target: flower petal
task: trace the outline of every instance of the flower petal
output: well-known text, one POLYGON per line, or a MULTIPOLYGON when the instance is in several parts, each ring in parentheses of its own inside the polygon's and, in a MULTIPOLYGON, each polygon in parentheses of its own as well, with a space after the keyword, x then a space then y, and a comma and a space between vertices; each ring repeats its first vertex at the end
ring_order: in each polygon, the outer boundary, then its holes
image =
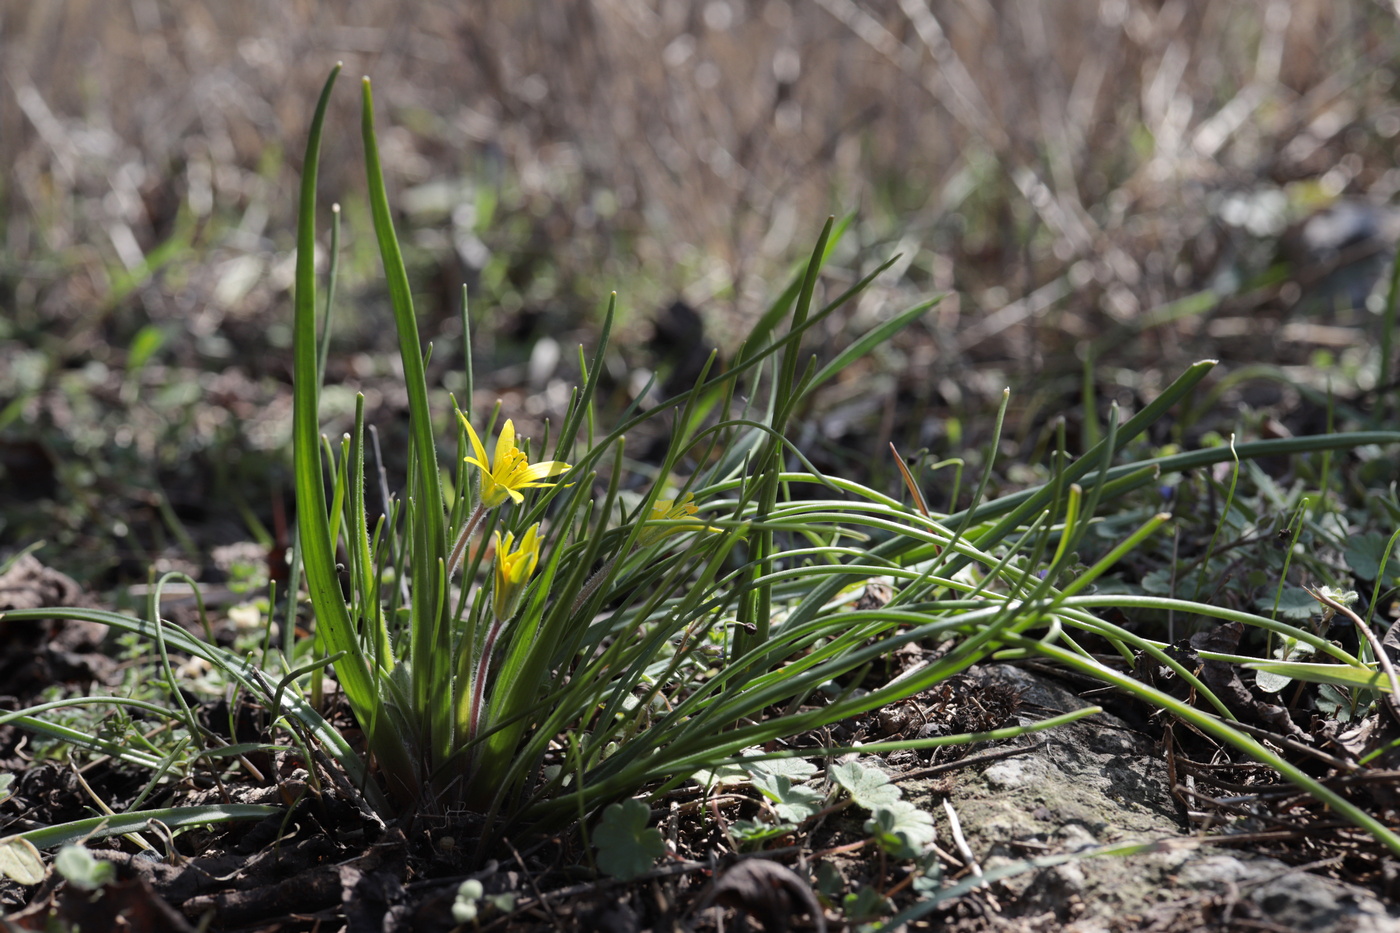
POLYGON ((523 477, 525 481, 533 484, 538 480, 561 474, 571 468, 569 464, 558 461, 546 461, 528 465, 523 472, 523 477))
POLYGON ((511 465, 517 450, 515 442, 515 431, 512 419, 507 419, 502 428, 495 445, 492 472, 499 475, 507 471, 511 465))
POLYGON ((467 431, 474 452, 476 456, 474 460, 469 458, 467 462, 476 463, 483 471, 490 471, 487 465, 489 461, 483 443, 466 417, 462 412, 458 411, 459 418, 467 431))

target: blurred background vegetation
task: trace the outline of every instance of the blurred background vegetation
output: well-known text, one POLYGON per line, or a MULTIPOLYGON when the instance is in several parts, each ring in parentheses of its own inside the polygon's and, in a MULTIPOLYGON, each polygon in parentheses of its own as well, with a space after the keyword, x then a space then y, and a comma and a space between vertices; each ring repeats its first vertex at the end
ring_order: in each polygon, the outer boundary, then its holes
MULTIPOLYGON (((826 280, 837 289, 896 253, 901 258, 822 339, 826 347, 933 292, 949 295, 928 317, 828 390, 806 440, 827 468, 891 472, 884 444, 975 460, 1004 385, 1016 391, 1002 451, 1011 467, 1031 457, 1051 419, 1064 414, 1076 443, 1113 400, 1133 409, 1194 358, 1221 358, 1212 414, 1180 420, 1179 441, 1213 430, 1253 437, 1325 429, 1328 392, 1358 413, 1382 412, 1394 370, 1382 326, 1387 267, 1396 242, 1397 14, 1371 0, 1062 0, 1053 4, 960 0, 481 0, 465 3, 142 0, 0 0, 0 431, 0 550, 47 541, 42 557, 98 587, 145 578, 154 563, 218 581, 242 541, 276 554, 285 542, 294 199, 307 123, 320 85, 334 61, 373 78, 385 164, 439 384, 461 389, 461 286, 470 294, 481 406, 502 398, 527 435, 567 401, 577 343, 589 346, 608 292, 620 293, 621 322, 610 374, 619 406, 648 385, 683 386, 711 345, 726 353, 787 280, 829 213, 854 218, 826 280)), ((344 81, 335 98, 322 165, 323 231, 332 201, 342 203, 344 234, 327 407, 329 430, 343 428, 357 390, 390 438, 403 407, 386 301, 363 195, 357 95, 344 81)))

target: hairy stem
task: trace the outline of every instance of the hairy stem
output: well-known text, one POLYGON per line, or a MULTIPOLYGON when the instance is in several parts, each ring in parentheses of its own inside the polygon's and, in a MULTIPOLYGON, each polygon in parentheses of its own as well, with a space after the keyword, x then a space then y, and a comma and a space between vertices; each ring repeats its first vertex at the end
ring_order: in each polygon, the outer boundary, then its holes
POLYGON ((486 510, 484 504, 478 503, 473 512, 462 528, 451 551, 447 565, 449 581, 453 578, 461 565, 469 539, 483 518, 486 510))
POLYGON ((471 697, 467 720, 467 740, 472 740, 478 735, 484 702, 484 694, 486 679, 489 672, 491 657, 496 643, 504 627, 504 622, 495 619, 488 629, 482 645, 482 650, 470 688, 471 697))

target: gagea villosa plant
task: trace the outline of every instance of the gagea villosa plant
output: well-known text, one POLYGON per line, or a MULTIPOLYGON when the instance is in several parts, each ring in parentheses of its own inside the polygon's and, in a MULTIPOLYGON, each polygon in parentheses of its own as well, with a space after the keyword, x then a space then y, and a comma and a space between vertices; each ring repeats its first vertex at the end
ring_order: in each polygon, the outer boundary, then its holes
MULTIPOLYGON (((1074 459, 1059 440, 1049 483, 986 501, 994 456, 990 455, 967 508, 942 514, 927 508, 909 471, 904 473, 915 509, 887 492, 817 470, 789 440, 788 429, 814 391, 937 303, 933 298, 891 315, 823 363, 801 356, 802 339, 888 268, 892 259, 819 305, 820 272, 843 229, 828 220, 808 261, 753 327, 744 345, 721 372, 711 359, 689 391, 601 430, 595 398, 617 299, 610 301, 591 360, 580 351, 580 383, 558 425, 527 441, 500 411, 474 412, 469 325, 464 321, 465 406, 427 383, 426 359, 379 162, 369 81, 362 85, 362 130, 373 224, 390 292, 409 409, 406 489, 369 503, 363 398, 351 431, 335 444, 321 434, 319 405, 326 341, 317 324, 316 189, 320 140, 338 65, 321 93, 309 134, 300 193, 294 313, 294 452, 299 562, 314 619, 314 644, 244 655, 199 639, 160 618, 158 586, 145 620, 103 610, 53 609, 6 613, 9 622, 82 617, 143 636, 159 649, 169 706, 133 698, 83 697, 0 715, 6 721, 155 771, 147 794, 198 767, 225 769, 248 749, 220 744, 185 701, 169 649, 209 661, 232 692, 255 698, 284 744, 257 747, 296 756, 321 788, 327 776, 387 820, 421 813, 468 815, 483 846, 503 832, 564 830, 631 796, 660 793, 785 741, 789 747, 766 755, 832 756, 852 749, 823 747, 813 732, 925 691, 986 657, 1044 656, 1128 690, 1250 753, 1397 852, 1400 836, 1232 726, 1224 706, 1195 678, 1192 685, 1216 710, 1190 709, 1101 663, 1074 638, 1082 631, 1114 644, 1126 663, 1140 653, 1192 679, 1165 646, 1107 624, 1096 611, 1152 599, 1093 593, 1093 582, 1170 518, 1154 514, 1086 569, 1076 555, 1099 506, 1166 474, 1249 456, 1396 442, 1389 431, 1272 441, 1114 465, 1116 456, 1191 394, 1214 364, 1197 363, 1120 426, 1115 409, 1103 437, 1074 459), (146 751, 47 721, 53 708, 99 704, 171 720, 172 748, 146 751), (362 755, 321 715, 316 698, 325 671, 331 671, 366 738, 362 755), (626 436, 650 419, 649 432, 670 438, 659 461, 640 466, 626 456, 626 436), (888 674, 890 655, 911 643, 938 649, 898 676, 888 674)), ((272 806, 153 809, 0 840, 29 859, 34 848, 160 821, 169 826, 266 817, 272 806)), ((993 732, 865 745, 864 753, 1016 736, 1095 713, 1090 708, 993 732)), ((1271 619, 1159 598, 1153 604, 1278 630, 1271 619)), ((1289 632, 1358 672, 1373 675, 1365 663, 1306 633, 1289 632)), ((634 802, 623 821, 646 823, 646 806, 634 802)), ((991 441, 994 455, 1006 409, 1004 400, 991 441)), ((954 494, 961 497, 962 462, 955 460, 954 494)))
MULTIPOLYGON (((363 137, 374 226, 391 294, 411 415, 406 494, 372 517, 366 503, 364 413, 337 448, 320 434, 315 271, 316 159, 333 74, 316 109, 303 173, 296 282, 294 443, 300 549, 319 645, 361 726, 390 812, 472 810, 509 825, 558 826, 644 788, 661 788, 767 741, 796 734, 927 688, 985 655, 1017 617, 978 629, 984 606, 938 618, 894 610, 848 610, 866 580, 897 568, 861 557, 872 530, 951 545, 956 534, 877 491, 784 467, 795 454, 783 433, 804 395, 934 304, 927 301, 885 322, 825 367, 798 371, 802 333, 864 287, 869 278, 813 314, 820 267, 834 241, 829 221, 808 265, 758 325, 738 359, 722 374, 706 369, 692 390, 598 437, 594 395, 614 307, 557 433, 533 447, 498 410, 485 420, 472 410, 469 358, 465 409, 451 403, 455 438, 435 426, 410 288, 392 223, 376 142, 369 82, 363 84, 363 137), (955 639, 939 661, 881 691, 857 691, 850 675, 902 644, 935 636, 955 639), (670 443, 645 494, 623 496, 625 433, 647 418, 667 418, 670 443), (813 484, 843 499, 787 501, 795 484, 813 484), (810 600, 824 580, 839 580, 837 599, 810 600), (455 440, 456 455, 445 479, 439 452, 455 440)), ((904 599, 931 598, 932 578, 916 570, 904 599)))
MULTIPOLYGON (((805 268, 754 327, 746 344, 723 373, 706 367, 690 391, 601 433, 593 401, 615 307, 610 304, 591 363, 580 357, 581 381, 555 435, 532 448, 497 411, 485 420, 471 410, 470 337, 465 410, 452 403, 456 454, 450 488, 444 488, 435 423, 407 276, 394 232, 375 139, 370 85, 363 84, 363 133, 370 203, 392 302, 411 411, 407 493, 372 521, 366 506, 363 416, 337 451, 319 435, 314 273, 316 159, 332 74, 314 118, 303 175, 295 304, 295 453, 301 552, 319 640, 366 735, 392 810, 467 810, 504 829, 559 829, 626 796, 665 790, 767 743, 792 738, 916 694, 992 654, 1038 652, 1076 663, 1072 629, 1089 624, 1083 608, 1093 580, 1170 519, 1156 514, 1088 569, 1072 570, 1076 548, 1099 505, 1175 464, 1113 466, 1114 456, 1191 391, 1213 364, 1197 364, 1121 426, 1113 413, 1105 437, 1074 461, 1061 447, 1050 484, 984 503, 985 473, 968 510, 932 515, 908 479, 918 509, 845 478, 823 475, 789 442, 786 430, 811 392, 935 304, 934 298, 890 317, 823 365, 801 359, 802 336, 882 272, 882 266, 822 307, 813 309, 820 269, 836 239, 829 220, 805 268), (646 419, 664 419, 670 442, 643 495, 622 496, 626 433, 646 419), (863 674, 902 645, 940 644, 922 665, 873 687, 863 674), (891 599, 857 601, 872 580, 889 584, 891 599), (337 546, 347 554, 348 594, 337 574, 337 546)), ((1364 814, 1294 769, 1282 773, 1391 845, 1398 841, 1364 814)), ((1201 726, 1236 739, 1231 727, 1201 718, 1201 726)), ((964 736, 904 742, 905 746, 970 740, 964 736)), ((1093 709, 1018 728, 1044 728, 1093 709)), ((1255 742, 1246 750, 1274 763, 1255 742)))

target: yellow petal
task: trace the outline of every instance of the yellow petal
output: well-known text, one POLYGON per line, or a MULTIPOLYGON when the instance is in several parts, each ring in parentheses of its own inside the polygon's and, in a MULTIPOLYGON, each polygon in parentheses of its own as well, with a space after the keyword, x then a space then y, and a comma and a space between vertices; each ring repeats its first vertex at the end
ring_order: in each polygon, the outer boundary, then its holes
POLYGON ((523 481, 533 484, 538 480, 561 474, 570 469, 570 465, 560 461, 545 461, 529 465, 524 471, 523 481))
POLYGON ((495 445, 492 472, 498 474, 505 472, 512 464, 512 454, 516 453, 514 421, 508 418, 502 428, 495 445))
POLYGON ((487 455, 483 443, 464 414, 459 411, 458 415, 467 432, 476 457, 467 461, 474 463, 484 470, 489 470, 487 455))

